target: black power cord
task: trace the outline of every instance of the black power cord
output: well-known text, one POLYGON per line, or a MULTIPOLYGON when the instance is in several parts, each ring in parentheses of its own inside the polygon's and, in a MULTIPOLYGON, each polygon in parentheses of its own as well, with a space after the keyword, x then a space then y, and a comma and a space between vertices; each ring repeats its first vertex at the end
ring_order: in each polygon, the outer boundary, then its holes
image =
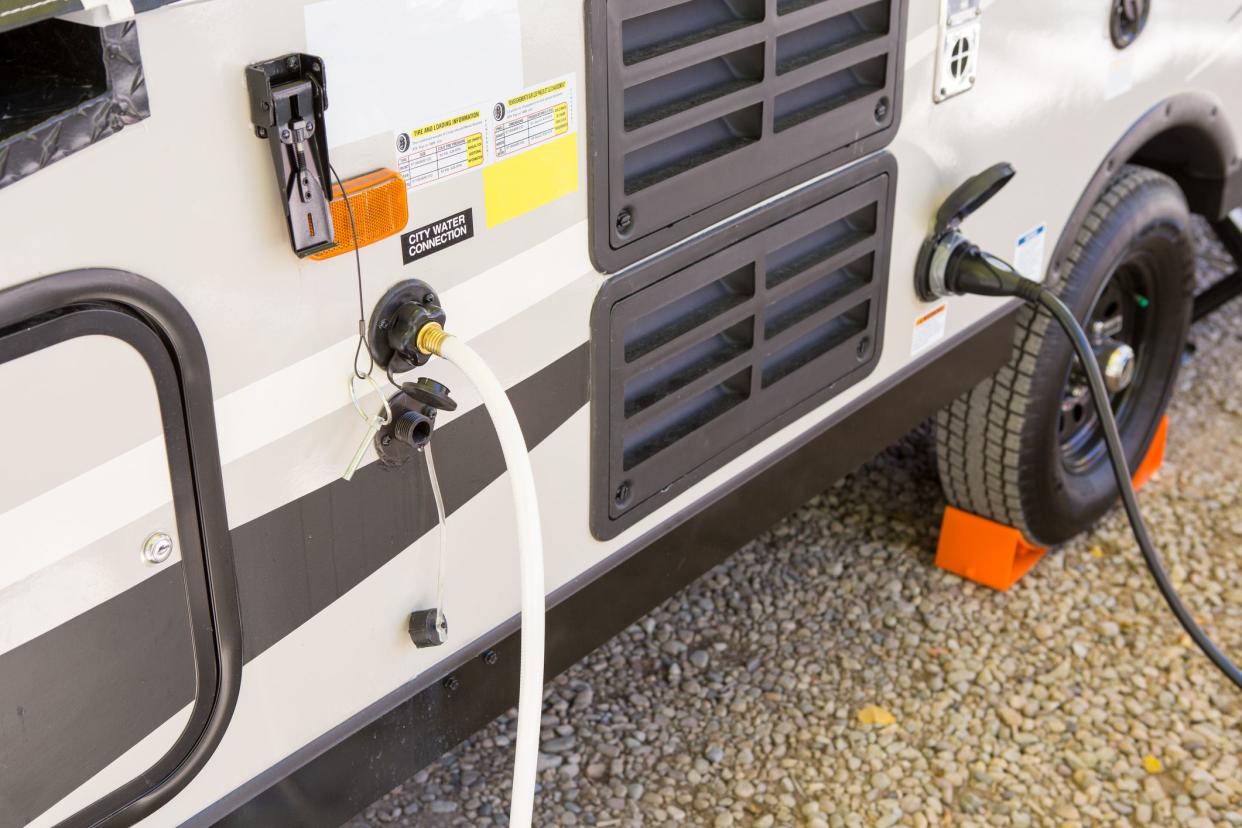
POLYGON ((997 296, 1017 296, 1044 309, 1051 314, 1068 337, 1088 378, 1094 405, 1100 420, 1109 457, 1131 528, 1149 570, 1167 604, 1185 631, 1204 653, 1238 688, 1242 690, 1242 673, 1199 626, 1177 593, 1154 546, 1142 516, 1102 373, 1089 340, 1071 310, 1050 290, 1017 274, 1009 265, 981 251, 972 244, 955 255, 946 275, 945 286, 950 292, 997 296))

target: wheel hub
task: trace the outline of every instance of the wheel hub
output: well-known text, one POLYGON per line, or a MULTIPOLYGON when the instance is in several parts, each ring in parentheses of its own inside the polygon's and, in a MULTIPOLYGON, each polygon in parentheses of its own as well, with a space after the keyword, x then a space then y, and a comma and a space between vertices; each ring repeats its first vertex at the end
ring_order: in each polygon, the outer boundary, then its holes
POLYGON ((1096 354, 1108 391, 1113 394, 1119 393, 1130 386, 1135 376, 1137 364, 1135 351, 1131 346, 1122 342, 1110 341, 1104 345, 1096 347, 1096 354))
MULTIPOLYGON (((1121 425, 1134 413, 1129 401, 1139 380, 1149 326, 1146 322, 1150 301, 1152 276, 1144 268, 1128 262, 1122 264, 1105 284, 1088 316, 1086 328, 1109 395, 1109 403, 1121 425)), ((1085 373, 1075 360, 1067 378, 1060 411, 1059 434, 1063 460, 1071 469, 1086 469, 1102 457, 1102 437, 1085 373)))

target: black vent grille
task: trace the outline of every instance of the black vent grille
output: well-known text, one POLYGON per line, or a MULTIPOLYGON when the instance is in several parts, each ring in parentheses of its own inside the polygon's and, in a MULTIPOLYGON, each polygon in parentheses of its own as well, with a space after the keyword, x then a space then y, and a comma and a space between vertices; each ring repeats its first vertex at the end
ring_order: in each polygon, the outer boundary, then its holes
POLYGON ((885 145, 895 130, 899 108, 904 0, 600 0, 587 3, 591 62, 592 246, 597 265, 610 271, 787 187, 885 145))
POLYGON ((596 535, 609 536, 810 406, 819 403, 868 373, 878 357, 886 287, 893 166, 887 154, 845 176, 807 187, 743 220, 729 238, 745 237, 724 248, 705 240, 666 260, 610 280, 597 302, 591 337, 595 353, 593 414, 596 419, 593 480, 600 482, 593 507, 596 535))

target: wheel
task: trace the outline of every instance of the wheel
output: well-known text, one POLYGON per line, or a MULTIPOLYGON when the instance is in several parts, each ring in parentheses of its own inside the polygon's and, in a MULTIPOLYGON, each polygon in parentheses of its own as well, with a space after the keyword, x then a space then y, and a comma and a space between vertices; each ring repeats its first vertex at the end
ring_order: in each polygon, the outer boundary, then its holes
MULTIPOLYGON (((1091 526, 1116 500, 1118 493, 1087 384, 1070 343, 1046 310, 1021 309, 1012 356, 1007 365, 937 415, 936 438, 939 475, 948 501, 956 507, 1021 530, 1028 540, 1046 547, 1064 542, 1091 526)), ((1112 404, 1131 470, 1135 469, 1149 447, 1175 385, 1193 306, 1194 249, 1188 208, 1180 188, 1168 177, 1147 168, 1127 166, 1118 173, 1087 217, 1068 258, 1068 274, 1054 289, 1084 325, 1108 379, 1112 404)))

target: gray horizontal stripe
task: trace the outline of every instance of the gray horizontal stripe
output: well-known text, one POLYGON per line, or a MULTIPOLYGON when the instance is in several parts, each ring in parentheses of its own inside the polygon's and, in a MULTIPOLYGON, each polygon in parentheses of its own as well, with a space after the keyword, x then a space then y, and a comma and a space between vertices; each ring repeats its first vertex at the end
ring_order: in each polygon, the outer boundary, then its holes
MULTIPOLYGON (((194 699, 193 661, 183 619, 179 636, 175 619, 186 617, 181 567, 179 563, 0 657, 0 828, 16 828, 34 818, 94 775, 194 699), (125 634, 148 626, 161 632, 154 636, 125 634)), ((435 513, 421 457, 402 470, 388 470, 375 463, 361 469, 350 484, 339 480, 231 531, 243 618, 245 661, 253 659, 335 601, 434 527, 435 513)), ((530 447, 538 445, 587 403, 588 352, 585 343, 508 391, 530 447)), ((505 471, 498 441, 486 412, 479 406, 436 431, 435 446, 441 457, 469 457, 469 463, 441 463, 440 477, 446 508, 452 514, 505 471)))

